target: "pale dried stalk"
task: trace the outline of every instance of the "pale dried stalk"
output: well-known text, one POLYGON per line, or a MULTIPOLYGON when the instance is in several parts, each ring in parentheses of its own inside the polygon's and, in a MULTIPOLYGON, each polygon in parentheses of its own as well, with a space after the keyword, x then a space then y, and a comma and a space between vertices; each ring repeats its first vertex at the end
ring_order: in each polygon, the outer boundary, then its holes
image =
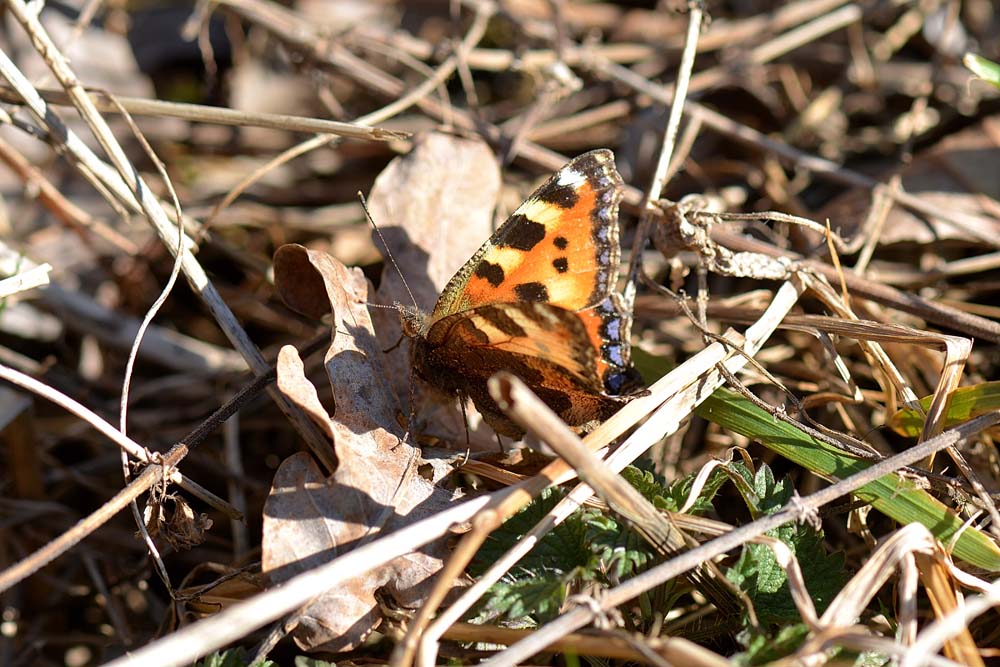
MULTIPOLYGON (((110 94, 100 91, 87 91, 97 111, 118 114, 123 110, 133 115, 173 118, 195 122, 244 127, 258 127, 296 132, 305 132, 335 135, 340 137, 381 142, 393 140, 403 140, 410 137, 411 133, 364 125, 316 118, 259 112, 234 110, 227 108, 116 95, 112 101, 110 94)), ((73 104, 70 98, 64 91, 39 88, 38 93, 45 102, 60 106, 73 104)), ((0 86, 0 100, 11 103, 19 103, 23 100, 14 89, 0 86)))
POLYGON ((323 591, 329 590, 342 582, 415 550, 447 533, 453 526, 469 521, 489 505, 516 491, 516 486, 497 493, 480 497, 461 503, 438 514, 371 542, 315 569, 297 576, 276 587, 230 607, 215 615, 192 624, 109 663, 104 667, 182 667, 205 655, 237 640, 257 629, 294 611, 323 591))
MULTIPOLYGON (((448 57, 437 69, 433 76, 427 78, 411 91, 382 108, 358 118, 355 124, 362 127, 375 123, 382 122, 400 113, 429 95, 431 91, 449 78, 457 66, 461 52, 470 48, 480 41, 485 33, 491 13, 484 11, 478 12, 466 36, 459 45, 459 52, 448 57)), ((242 179, 212 210, 206 219, 206 225, 228 207, 250 186, 278 167, 314 150, 334 143, 340 138, 330 134, 322 134, 306 140, 286 150, 242 179)))
POLYGON ((624 296, 630 310, 633 309, 642 251, 648 242, 656 214, 653 204, 661 198, 673 152, 674 144, 681 120, 697 49, 698 38, 702 24, 703 11, 698 3, 692 2, 689 7, 688 30, 676 83, 673 87, 673 93, 667 125, 665 129, 655 170, 649 187, 644 194, 639 221, 636 231, 627 274, 628 278, 624 296))
MULTIPOLYGON (((585 634, 581 633, 569 635, 551 645, 552 652, 570 652, 579 655, 614 658, 638 662, 652 662, 646 654, 635 648, 636 642, 641 642, 644 648, 663 658, 670 664, 694 667, 731 667, 732 662, 689 640, 679 637, 645 637, 628 642, 622 633, 585 634)), ((511 644, 530 634, 534 630, 478 625, 467 623, 456 623, 448 631, 445 638, 455 641, 511 644)))
POLYGON ((99 509, 79 522, 72 528, 31 554, 0 573, 0 593, 27 577, 71 548, 107 521, 163 477, 165 471, 169 472, 168 479, 197 495, 208 493, 182 476, 180 472, 171 469, 188 452, 185 445, 176 445, 163 458, 164 465, 156 464, 144 448, 130 439, 78 402, 32 378, 6 366, 0 365, 0 378, 28 390, 53 402, 79 417, 110 439, 136 460, 151 463, 140 476, 99 509))
MULTIPOLYGON (((4 52, 0 51, 0 72, 23 98, 38 123, 47 129, 51 137, 62 137, 65 150, 93 173, 129 207, 144 212, 163 242, 173 254, 182 253, 182 270, 190 285, 201 297, 217 322, 234 346, 258 375, 267 373, 269 366, 212 284, 190 250, 190 241, 185 236, 183 247, 177 247, 178 230, 170 221, 161 204, 132 165, 62 55, 30 9, 20 0, 11 0, 7 6, 32 39, 34 44, 93 131, 115 165, 114 170, 101 160, 68 128, 62 123, 4 52)), ((293 404, 272 388, 268 388, 271 396, 322 463, 331 470, 336 466, 328 443, 313 423, 293 404)))
POLYGON ((736 529, 657 566, 605 592, 595 607, 577 607, 539 629, 529 637, 481 664, 484 667, 506 667, 517 664, 544 649, 555 639, 589 624, 597 614, 609 611, 657 585, 662 584, 742 544, 782 525, 797 520, 833 501, 864 486, 877 478, 894 472, 948 446, 952 446, 1000 422, 1000 411, 967 422, 911 449, 875 464, 863 471, 803 498, 798 498, 785 509, 736 529))
POLYGON ((16 294, 49 284, 49 274, 53 268, 50 264, 43 264, 30 266, 9 277, 0 280, 0 299, 5 299, 16 294))

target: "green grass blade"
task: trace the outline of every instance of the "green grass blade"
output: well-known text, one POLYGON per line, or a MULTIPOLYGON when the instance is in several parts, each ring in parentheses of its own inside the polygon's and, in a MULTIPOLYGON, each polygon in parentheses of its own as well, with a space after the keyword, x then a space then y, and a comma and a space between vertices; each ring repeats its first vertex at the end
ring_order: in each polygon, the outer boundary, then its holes
POLYGON ((970 53, 966 53, 963 59, 963 64, 977 76, 986 81, 1000 88, 1000 65, 978 55, 970 53))
MULTIPOLYGON (((868 463, 849 456, 833 447, 817 440, 784 422, 777 420, 735 392, 720 388, 695 411, 699 416, 759 442, 773 451, 823 477, 834 480, 843 479, 868 467, 868 463)), ((917 521, 927 527, 943 544, 948 545, 963 526, 963 521, 956 513, 910 481, 895 475, 887 475, 862 487, 854 495, 903 525, 917 521)), ((954 543, 953 554, 971 564, 992 572, 1000 571, 1000 550, 990 537, 972 527, 967 527, 954 543)))
MULTIPOLYGON (((996 410, 1000 409, 1000 382, 992 381, 959 388, 952 393, 945 416, 945 428, 955 425, 996 410)), ((923 429, 926 411, 929 409, 933 396, 928 396, 919 401, 923 412, 915 409, 903 409, 897 412, 887 421, 887 425, 897 433, 905 437, 918 437, 923 429)))

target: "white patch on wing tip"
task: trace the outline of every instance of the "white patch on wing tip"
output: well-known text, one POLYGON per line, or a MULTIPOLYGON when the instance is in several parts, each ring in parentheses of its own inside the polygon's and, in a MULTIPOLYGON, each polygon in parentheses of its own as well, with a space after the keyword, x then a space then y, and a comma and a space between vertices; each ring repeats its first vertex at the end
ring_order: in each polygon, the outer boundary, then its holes
POLYGON ((561 186, 575 186, 585 181, 586 179, 585 175, 571 168, 563 168, 558 174, 556 182, 561 186))

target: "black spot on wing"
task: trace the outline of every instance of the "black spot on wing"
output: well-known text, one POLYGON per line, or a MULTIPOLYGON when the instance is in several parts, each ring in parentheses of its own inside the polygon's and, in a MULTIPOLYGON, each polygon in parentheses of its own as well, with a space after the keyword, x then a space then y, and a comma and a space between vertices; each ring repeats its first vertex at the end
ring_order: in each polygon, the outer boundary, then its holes
POLYGON ((549 296, 547 288, 544 284, 537 282, 530 282, 517 285, 514 289, 515 293, 519 300, 529 302, 545 302, 549 301, 549 296))
POLYGON ((493 287, 497 287, 502 284, 505 278, 505 274, 503 268, 499 265, 483 260, 477 266, 474 273, 475 276, 487 280, 493 287))
POLYGON ((556 236, 553 242, 556 248, 563 250, 567 248, 569 243, 565 237, 561 236, 556 236))
POLYGON ((521 214, 514 214, 504 223, 504 227, 508 228, 498 246, 503 247, 509 247, 524 251, 530 251, 546 236, 545 226, 521 214))
POLYGON ((525 330, 506 313, 501 308, 481 308, 478 312, 484 319, 505 334, 512 337, 524 337, 526 334, 525 330))
POLYGON ((568 270, 568 261, 566 257, 560 257, 552 261, 553 268, 554 267, 558 273, 566 273, 568 270))
POLYGON ((567 393, 555 389, 545 388, 536 388, 537 392, 545 403, 555 412, 560 415, 569 412, 573 406, 572 398, 567 393))
POLYGON ((570 209, 574 207, 579 200, 579 196, 575 187, 570 185, 561 185, 555 179, 548 184, 536 193, 535 197, 541 201, 555 205, 563 209, 570 209))

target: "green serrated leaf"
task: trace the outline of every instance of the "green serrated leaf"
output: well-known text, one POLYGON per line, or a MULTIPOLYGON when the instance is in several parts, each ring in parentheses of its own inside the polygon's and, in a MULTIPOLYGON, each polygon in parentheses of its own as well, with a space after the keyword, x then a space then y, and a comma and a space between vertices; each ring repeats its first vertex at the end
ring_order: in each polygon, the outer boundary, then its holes
POLYGON ((520 622, 530 621, 532 625, 541 624, 556 617, 565 599, 568 588, 567 580, 572 579, 574 572, 561 576, 554 575, 511 582, 499 582, 490 588, 477 608, 472 622, 483 623, 500 618, 520 622))
POLYGON ((336 663, 301 655, 295 657, 294 664, 295 667, 337 667, 336 663))
POLYGON ((774 637, 767 633, 759 633, 751 635, 745 642, 747 647, 746 651, 734 657, 734 662, 738 665, 749 667, 775 661, 788 656, 798 649, 807 637, 810 629, 805 624, 797 623, 781 628, 774 637))
MULTIPOLYGON (((511 621, 537 623, 553 618, 564 601, 567 590, 571 590, 577 583, 595 578, 600 570, 600 564, 591 547, 586 513, 577 511, 547 534, 502 580, 490 588, 473 613, 472 622, 483 622, 501 617, 511 621)), ((480 548, 469 567, 471 573, 478 576, 519 540, 558 503, 563 494, 551 488, 493 532, 480 548)))
MULTIPOLYGON (((688 475, 668 484, 664 478, 652 470, 652 462, 645 459, 640 460, 622 470, 621 476, 635 488, 658 509, 676 512, 686 503, 693 487, 696 476, 695 474, 688 475)), ((688 511, 695 515, 702 514, 712 509, 711 501, 728 477, 721 471, 716 471, 710 477, 693 505, 688 511)))
MULTIPOLYGON (((659 503, 669 502, 667 496, 667 482, 664 478, 651 469, 649 461, 641 461, 634 465, 630 465, 623 469, 620 474, 631 485, 637 490, 649 501, 655 505, 659 503)), ((669 508, 675 511, 677 508, 669 508)))
MULTIPOLYGON (((588 529, 579 513, 574 513, 545 536, 519 563, 510 573, 508 581, 541 576, 547 573, 556 576, 581 568, 587 569, 592 566, 593 556, 587 540, 588 529)), ((469 569, 474 576, 482 574, 512 546, 539 522, 563 497, 559 490, 549 489, 492 533, 480 548, 470 564, 469 569)))
MULTIPOLYGON (((805 624, 797 623, 783 627, 776 633, 745 633, 742 640, 747 647, 746 651, 735 656, 732 660, 733 664, 742 667, 750 667, 778 662, 794 653, 802 644, 809 634, 809 629, 805 624)), ((855 667, 879 667, 889 663, 885 655, 871 653, 863 653, 859 654, 839 648, 832 648, 827 658, 836 657, 830 664, 851 665, 855 667), (849 661, 853 658, 853 663, 849 661)))
MULTIPOLYGON (((753 602, 759 618, 763 623, 782 624, 801 620, 800 615, 792 599, 784 569, 779 565, 771 549, 765 545, 745 544, 738 562, 727 572, 727 577, 748 594, 753 602)), ((801 568, 806 586, 818 612, 822 613, 844 585, 848 577, 844 569, 844 559, 842 555, 828 553, 822 544, 822 533, 802 524, 789 524, 769 532, 770 536, 780 539, 794 552, 801 568)))
POLYGON ((206 656, 196 663, 194 667, 276 667, 276 663, 265 659, 251 664, 245 650, 240 647, 219 652, 206 656))
POLYGON ((781 510, 791 499, 794 493, 794 487, 789 479, 785 478, 777 482, 770 467, 765 464, 758 469, 754 479, 754 487, 758 500, 758 510, 766 515, 771 515, 781 510))
MULTIPOLYGON (((827 479, 842 479, 869 467, 869 463, 854 458, 831 446, 812 438, 790 424, 777 420, 735 392, 719 389, 696 410, 698 415, 757 441, 786 458, 827 479)), ((973 527, 967 527, 956 513, 910 481, 894 474, 882 477, 856 491, 854 495, 900 523, 918 522, 924 525, 945 545, 954 541, 953 555, 991 572, 1000 571, 1000 549, 992 539, 973 527)))
MULTIPOLYGON (((779 565, 771 549, 765 545, 745 544, 738 562, 727 572, 727 577, 751 597, 761 622, 781 624, 801 619, 792 599, 784 569, 779 565)), ((796 556, 811 598, 821 614, 847 581, 843 556, 829 554, 822 545, 823 533, 803 524, 787 524, 767 533, 787 544, 796 556)), ((758 513, 771 514, 779 510, 791 499, 794 489, 788 479, 776 480, 770 467, 765 464, 758 469, 754 479, 754 489, 760 500, 758 513)))
POLYGON ((614 517, 597 513, 590 513, 586 519, 590 528, 589 539, 592 551, 602 564, 603 568, 618 579, 630 577, 644 570, 657 559, 656 553, 647 541, 626 527, 622 526, 614 517))

